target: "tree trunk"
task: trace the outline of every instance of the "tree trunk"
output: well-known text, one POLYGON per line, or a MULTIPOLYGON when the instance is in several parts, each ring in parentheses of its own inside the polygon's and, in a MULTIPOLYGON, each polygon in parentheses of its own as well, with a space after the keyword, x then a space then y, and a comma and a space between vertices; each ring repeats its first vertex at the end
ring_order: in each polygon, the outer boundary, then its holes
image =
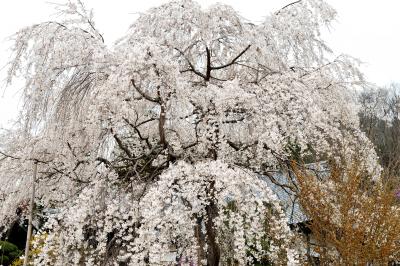
POLYGON ((217 217, 218 213, 218 209, 213 200, 214 196, 214 187, 215 181, 212 181, 210 187, 210 193, 211 195, 209 197, 211 200, 210 204, 206 207, 207 220, 206 221, 207 244, 207 265, 210 266, 217 266, 219 265, 220 255, 220 250, 217 242, 216 241, 216 234, 214 226, 214 218, 217 217))
POLYGON ((30 203, 29 213, 28 228, 26 242, 25 253, 23 266, 27 266, 29 253, 30 242, 32 231, 33 210, 34 204, 35 190, 35 186, 37 171, 37 163, 35 160, 34 165, 33 172, 32 185, 32 189, 30 203))
POLYGON ((204 235, 201 230, 202 225, 202 221, 203 221, 202 217, 197 217, 196 220, 197 226, 196 224, 195 230, 195 234, 197 241, 199 247, 198 248, 197 253, 198 251, 197 257, 198 257, 197 261, 197 265, 202 265, 201 262, 205 257, 204 249, 205 245, 205 239, 204 235))

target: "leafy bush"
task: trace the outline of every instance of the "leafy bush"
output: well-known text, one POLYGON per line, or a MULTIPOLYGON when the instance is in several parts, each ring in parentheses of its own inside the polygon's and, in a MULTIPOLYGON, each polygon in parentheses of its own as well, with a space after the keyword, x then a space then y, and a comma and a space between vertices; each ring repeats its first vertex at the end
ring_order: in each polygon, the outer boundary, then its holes
POLYGON ((10 265, 12 261, 19 257, 22 253, 22 251, 18 249, 19 248, 15 245, 9 242, 5 241, 0 241, 0 265, 6 265, 4 266, 10 265))

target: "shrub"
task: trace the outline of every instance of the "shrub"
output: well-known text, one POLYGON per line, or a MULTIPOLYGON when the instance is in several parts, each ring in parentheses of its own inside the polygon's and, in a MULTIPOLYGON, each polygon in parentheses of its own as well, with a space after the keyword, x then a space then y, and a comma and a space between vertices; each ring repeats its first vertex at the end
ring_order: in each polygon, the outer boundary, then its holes
POLYGON ((10 265, 12 261, 19 257, 22 253, 22 251, 18 249, 19 248, 15 245, 9 242, 5 241, 0 241, 0 265, 6 265, 4 266, 10 265))

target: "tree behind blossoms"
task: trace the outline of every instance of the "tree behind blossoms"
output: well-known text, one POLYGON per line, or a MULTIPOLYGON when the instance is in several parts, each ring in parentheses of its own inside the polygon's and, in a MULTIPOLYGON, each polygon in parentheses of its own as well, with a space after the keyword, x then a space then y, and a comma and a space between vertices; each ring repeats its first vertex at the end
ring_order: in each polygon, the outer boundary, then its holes
POLYGON ((6 226, 16 219, 15 209, 26 202, 29 195, 31 167, 33 160, 39 163, 36 204, 44 209, 53 210, 38 235, 46 235, 46 239, 37 244, 42 252, 34 259, 37 265, 120 265, 166 264, 165 259, 172 254, 181 263, 201 265, 241 265, 257 263, 291 265, 299 263, 299 254, 282 209, 276 197, 259 177, 284 167, 294 148, 298 156, 319 160, 331 157, 340 160, 340 154, 363 157, 362 167, 373 175, 379 172, 374 149, 359 128, 353 89, 365 84, 355 59, 343 55, 335 58, 320 36, 320 29, 328 25, 335 17, 335 11, 323 1, 313 0, 296 1, 267 16, 263 23, 256 25, 248 22, 229 6, 218 4, 204 10, 195 2, 185 0, 168 3, 143 13, 130 27, 126 35, 111 47, 107 46, 94 21, 92 13, 78 0, 71 0, 57 7, 59 20, 40 23, 20 30, 14 35, 13 57, 9 64, 8 83, 21 76, 25 81, 19 127, 3 137, 0 171, 0 226, 6 226))

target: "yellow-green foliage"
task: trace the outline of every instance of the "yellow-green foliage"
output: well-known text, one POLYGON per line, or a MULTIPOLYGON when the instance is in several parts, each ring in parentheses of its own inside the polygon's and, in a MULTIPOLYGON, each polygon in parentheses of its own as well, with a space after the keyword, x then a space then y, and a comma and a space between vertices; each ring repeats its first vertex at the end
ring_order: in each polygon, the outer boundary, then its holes
MULTIPOLYGON (((47 237, 47 233, 43 233, 34 236, 30 243, 30 248, 28 256, 28 265, 33 265, 32 260, 33 262, 33 258, 41 253, 42 249, 42 248, 47 237)), ((23 257, 20 257, 13 261, 14 262, 10 265, 13 266, 22 266, 23 264, 23 257)))

